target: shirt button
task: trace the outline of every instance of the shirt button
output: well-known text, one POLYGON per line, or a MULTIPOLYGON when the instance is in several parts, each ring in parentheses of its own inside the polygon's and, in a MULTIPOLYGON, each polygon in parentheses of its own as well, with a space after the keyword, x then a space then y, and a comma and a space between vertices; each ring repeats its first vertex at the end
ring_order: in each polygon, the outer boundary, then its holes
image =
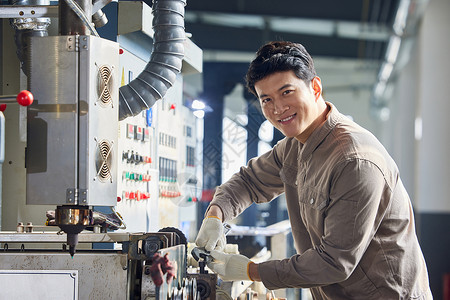
POLYGON ((314 203, 314 199, 312 197, 310 200, 310 204, 313 204, 314 203))

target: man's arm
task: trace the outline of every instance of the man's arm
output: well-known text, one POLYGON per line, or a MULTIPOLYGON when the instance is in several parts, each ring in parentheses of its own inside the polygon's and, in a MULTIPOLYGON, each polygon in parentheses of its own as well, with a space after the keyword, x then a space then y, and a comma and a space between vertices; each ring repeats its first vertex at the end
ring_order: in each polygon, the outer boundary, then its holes
POLYGON ((283 184, 279 176, 280 166, 281 168, 280 157, 285 145, 279 142, 272 150, 267 152, 259 157, 251 160, 246 167, 242 167, 239 172, 234 174, 227 182, 217 187, 214 197, 208 208, 198 234, 196 241, 197 245, 209 251, 213 249, 219 250, 224 248, 226 240, 223 234, 222 222, 233 219, 254 202, 267 202, 283 192, 283 184))
POLYGON ((227 221, 233 219, 254 203, 263 203, 268 202, 284 192, 284 186, 280 176, 280 170, 282 166, 283 153, 286 146, 285 143, 280 142, 271 150, 263 154, 256 158, 251 159, 245 167, 241 167, 239 171, 232 176, 227 182, 218 186, 215 192, 214 197, 210 205, 217 205, 223 214, 222 221, 227 221))

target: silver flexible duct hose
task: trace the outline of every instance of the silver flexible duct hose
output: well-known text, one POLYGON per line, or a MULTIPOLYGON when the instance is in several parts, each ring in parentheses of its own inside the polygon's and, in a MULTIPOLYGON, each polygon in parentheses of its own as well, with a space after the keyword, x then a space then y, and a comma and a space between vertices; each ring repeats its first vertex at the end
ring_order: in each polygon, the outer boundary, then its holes
POLYGON ((151 107, 155 102, 163 97, 176 80, 177 75, 181 70, 184 53, 184 42, 185 38, 184 19, 184 8, 186 4, 186 0, 157 0, 153 2, 152 12, 154 16, 153 22, 154 36, 154 48, 149 62, 143 71, 133 80, 127 85, 120 87, 119 92, 119 120, 122 120, 130 116, 134 116, 151 107))

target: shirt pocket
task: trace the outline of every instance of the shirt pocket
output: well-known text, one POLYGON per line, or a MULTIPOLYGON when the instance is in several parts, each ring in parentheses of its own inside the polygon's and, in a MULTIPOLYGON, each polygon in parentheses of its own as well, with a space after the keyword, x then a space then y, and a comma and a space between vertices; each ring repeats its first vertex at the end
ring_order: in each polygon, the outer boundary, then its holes
POLYGON ((322 192, 318 189, 313 188, 309 187, 304 187, 299 192, 300 197, 299 201, 303 204, 305 208, 310 209, 316 211, 322 211, 328 204, 328 196, 327 194, 322 192))
POLYGON ((300 213, 304 223, 309 233, 311 238, 314 245, 320 244, 320 239, 324 233, 324 224, 325 214, 326 208, 328 204, 328 197, 323 193, 316 189, 310 188, 305 188, 300 192, 299 197, 300 213))

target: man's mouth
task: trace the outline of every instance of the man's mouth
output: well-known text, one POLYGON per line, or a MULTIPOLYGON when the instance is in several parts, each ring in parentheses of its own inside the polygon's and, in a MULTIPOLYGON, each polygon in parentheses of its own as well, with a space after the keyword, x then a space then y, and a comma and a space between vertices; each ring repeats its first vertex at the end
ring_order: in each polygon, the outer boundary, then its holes
POLYGON ((290 116, 280 120, 278 120, 278 122, 283 123, 287 122, 294 118, 296 115, 297 114, 294 114, 290 116))

